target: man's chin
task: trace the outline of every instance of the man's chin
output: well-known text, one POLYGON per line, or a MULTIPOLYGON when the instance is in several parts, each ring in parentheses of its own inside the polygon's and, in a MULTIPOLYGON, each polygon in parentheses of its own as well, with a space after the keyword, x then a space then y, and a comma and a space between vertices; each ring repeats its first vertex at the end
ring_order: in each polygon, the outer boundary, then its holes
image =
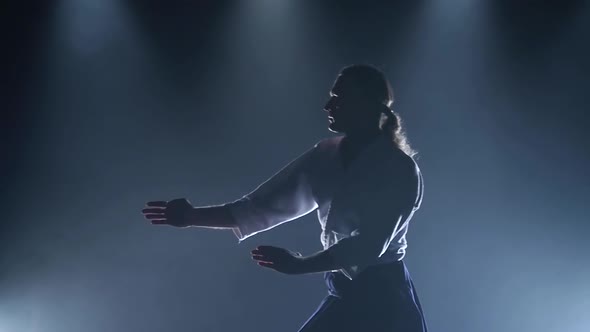
POLYGON ((335 123, 330 123, 328 127, 329 131, 330 131, 334 133, 342 133, 342 130, 339 128, 338 127, 335 123))

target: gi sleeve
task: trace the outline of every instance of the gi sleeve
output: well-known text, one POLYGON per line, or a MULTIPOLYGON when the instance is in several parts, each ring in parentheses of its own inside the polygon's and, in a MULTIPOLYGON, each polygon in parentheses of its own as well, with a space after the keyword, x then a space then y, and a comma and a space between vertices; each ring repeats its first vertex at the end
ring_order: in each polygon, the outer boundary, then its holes
POLYGON ((313 196, 311 185, 309 179, 309 171, 313 166, 316 145, 289 163, 251 192, 237 200, 226 204, 237 225, 233 230, 240 242, 251 236, 307 214, 315 210, 318 206, 313 196))

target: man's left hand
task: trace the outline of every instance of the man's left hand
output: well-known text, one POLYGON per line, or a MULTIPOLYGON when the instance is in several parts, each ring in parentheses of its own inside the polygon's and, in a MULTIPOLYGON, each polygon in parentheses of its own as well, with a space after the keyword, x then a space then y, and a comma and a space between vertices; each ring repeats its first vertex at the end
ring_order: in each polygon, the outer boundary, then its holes
POLYGON ((303 259, 300 253, 291 251, 286 249, 272 246, 266 246, 262 245, 251 251, 252 257, 260 266, 266 267, 285 274, 300 274, 304 273, 302 268, 303 266, 303 259))

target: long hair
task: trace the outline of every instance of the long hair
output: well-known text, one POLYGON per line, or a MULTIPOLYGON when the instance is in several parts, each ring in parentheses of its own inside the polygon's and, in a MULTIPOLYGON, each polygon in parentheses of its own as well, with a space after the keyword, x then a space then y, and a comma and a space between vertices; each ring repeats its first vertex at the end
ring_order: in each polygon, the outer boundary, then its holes
POLYGON ((345 76, 355 82, 361 94, 366 97, 368 102, 372 103, 376 102, 381 111, 380 128, 384 133, 390 137, 393 144, 398 148, 411 157, 414 157, 417 153, 410 145, 403 127, 402 119, 399 114, 391 109, 394 99, 393 90, 390 83, 383 72, 374 66, 361 64, 363 65, 353 65, 346 67, 341 71, 340 75, 345 76))

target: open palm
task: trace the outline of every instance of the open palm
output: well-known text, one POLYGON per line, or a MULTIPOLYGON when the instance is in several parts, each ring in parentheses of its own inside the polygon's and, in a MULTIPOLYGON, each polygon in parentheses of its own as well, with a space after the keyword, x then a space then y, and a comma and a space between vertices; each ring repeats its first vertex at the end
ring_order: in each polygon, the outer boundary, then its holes
POLYGON ((179 227, 186 227, 190 225, 190 213, 193 209, 193 207, 189 201, 183 198, 167 201, 151 201, 146 203, 147 207, 142 210, 145 218, 151 221, 152 224, 159 225, 169 225, 179 227))

